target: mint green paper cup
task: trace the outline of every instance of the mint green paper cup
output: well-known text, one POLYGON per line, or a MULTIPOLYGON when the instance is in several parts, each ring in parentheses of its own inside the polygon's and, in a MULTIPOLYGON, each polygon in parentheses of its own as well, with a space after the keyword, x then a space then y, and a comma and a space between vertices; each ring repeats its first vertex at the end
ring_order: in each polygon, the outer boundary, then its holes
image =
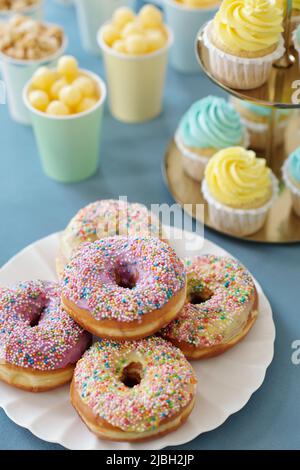
POLYGON ((62 183, 72 183, 84 180, 92 176, 97 170, 99 158, 104 104, 106 97, 106 85, 96 74, 82 69, 81 72, 92 78, 98 84, 100 99, 94 107, 85 112, 68 116, 51 116, 37 110, 30 105, 28 98, 28 92, 32 81, 28 82, 23 91, 23 98, 25 105, 29 111, 40 157, 43 169, 46 175, 52 179, 62 183))

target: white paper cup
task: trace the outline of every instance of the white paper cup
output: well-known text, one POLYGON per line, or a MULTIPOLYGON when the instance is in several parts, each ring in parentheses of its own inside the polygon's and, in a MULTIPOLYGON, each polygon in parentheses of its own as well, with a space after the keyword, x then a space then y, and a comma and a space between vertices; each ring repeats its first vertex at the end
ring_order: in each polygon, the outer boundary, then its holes
POLYGON ((273 63, 283 56, 285 50, 283 38, 281 36, 277 49, 272 53, 262 57, 256 58, 245 58, 231 55, 220 50, 210 40, 209 34, 211 26, 211 22, 209 22, 205 28, 203 36, 204 44, 208 48, 210 68, 212 75, 223 84, 232 88, 247 90, 254 89, 263 85, 268 79, 271 69, 273 63))
POLYGON ((272 198, 266 204, 259 208, 246 210, 232 208, 224 205, 215 200, 211 195, 208 188, 207 182, 203 179, 202 186, 202 193, 209 206, 209 213, 210 219, 214 227, 229 234, 237 236, 247 236, 257 232, 262 228, 266 220, 268 213, 275 201, 278 195, 279 190, 278 179, 271 173, 273 190, 272 198))
POLYGON ((161 112, 166 71, 167 67, 169 50, 173 41, 173 34, 167 27, 168 37, 167 44, 162 48, 152 53, 137 56, 116 52, 103 41, 102 34, 103 28, 101 28, 98 34, 98 43, 102 50, 106 72, 109 95, 109 102, 112 115, 118 120, 129 123, 134 123, 143 122, 157 117, 161 112))
POLYGON ((135 0, 74 0, 76 11, 80 35, 83 48, 88 52, 94 54, 100 54, 100 50, 97 41, 97 33, 100 27, 111 18, 114 11, 118 8, 124 6, 134 8, 135 0))
POLYGON ((213 18, 218 9, 219 5, 208 8, 193 8, 179 3, 174 0, 164 0, 164 4, 166 15, 166 20, 174 34, 174 43, 171 52, 171 65, 178 71, 186 73, 193 73, 199 71, 199 64, 198 64, 195 52, 195 43, 198 31, 203 25, 213 18))
POLYGON ((0 52, 0 61, 2 74, 6 87, 8 106, 10 114, 12 119, 20 124, 29 125, 31 124, 30 116, 27 109, 23 103, 22 94, 25 84, 29 81, 36 70, 42 66, 54 66, 57 60, 64 52, 67 46, 68 42, 67 36, 64 33, 64 37, 62 45, 55 54, 35 61, 20 60, 14 59, 0 52))
POLYGON ((43 0, 41 0, 35 5, 33 5, 17 11, 11 10, 4 11, 0 10, 0 21, 4 21, 7 20, 14 15, 18 14, 30 17, 34 19, 41 20, 43 17, 43 0))
POLYGON ((282 171, 283 178, 284 182, 290 191, 291 193, 292 199, 293 209, 296 215, 300 217, 300 188, 295 185, 291 180, 288 173, 288 160, 286 160, 283 166, 282 171))

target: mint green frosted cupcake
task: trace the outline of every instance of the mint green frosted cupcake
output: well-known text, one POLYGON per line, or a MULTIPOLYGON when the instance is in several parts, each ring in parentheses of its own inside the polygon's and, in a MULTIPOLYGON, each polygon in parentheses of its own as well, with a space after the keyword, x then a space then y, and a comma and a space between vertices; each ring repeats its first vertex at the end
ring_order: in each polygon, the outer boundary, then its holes
POLYGON ((246 130, 237 111, 225 99, 212 96, 207 96, 193 104, 186 113, 181 120, 175 135, 175 142, 183 158, 183 166, 185 171, 189 176, 198 181, 202 180, 206 166, 210 158, 218 151, 225 148, 233 146, 248 147, 248 138, 246 130))
POLYGON ((294 212, 300 217, 300 146, 295 151, 291 153, 286 161, 285 161, 282 172, 283 172, 283 178, 286 185, 291 191, 294 212))
MULTIPOLYGON (((230 101, 234 107, 239 113, 248 133, 250 142, 249 143, 250 148, 266 151, 266 144, 268 140, 269 126, 272 112, 272 108, 268 106, 258 105, 252 102, 247 101, 232 97, 230 101)), ((275 142, 277 146, 283 145, 284 139, 284 131, 291 113, 291 111, 287 109, 276 110, 280 132, 276 133, 275 137, 275 142)))

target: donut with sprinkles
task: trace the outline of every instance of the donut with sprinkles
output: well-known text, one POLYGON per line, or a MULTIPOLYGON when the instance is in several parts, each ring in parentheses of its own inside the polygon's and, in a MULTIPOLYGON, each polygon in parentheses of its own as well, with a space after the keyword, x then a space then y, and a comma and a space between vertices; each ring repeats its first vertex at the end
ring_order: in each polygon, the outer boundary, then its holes
POLYGON ((169 433, 179 427, 188 417, 194 405, 197 381, 194 371, 180 350, 164 339, 157 337, 151 337, 137 341, 116 342, 105 340, 101 340, 90 348, 76 366, 70 392, 72 404, 89 429, 101 438, 120 441, 139 441, 169 433))
POLYGON ((92 203, 79 210, 77 214, 73 217, 62 234, 60 242, 59 253, 56 262, 57 272, 60 278, 65 265, 68 261, 75 250, 79 247, 81 243, 90 242, 112 236, 130 236, 157 237, 165 239, 159 219, 141 203, 129 203, 123 199, 117 200, 110 199, 108 200, 100 200, 92 203))
POLYGON ((61 291, 58 284, 42 281, 29 281, 20 283, 15 288, 0 288, 0 379, 9 384, 22 389, 34 392, 46 391, 64 384, 71 380, 75 364, 86 349, 91 343, 91 335, 78 326, 61 307, 61 291))
POLYGON ((180 348, 186 356, 191 359, 207 358, 221 354, 243 339, 247 334, 255 322, 258 312, 258 298, 255 286, 251 275, 243 265, 233 258, 210 255, 204 255, 186 261, 187 277, 187 293, 186 302, 178 317, 163 329, 159 334, 180 348))
POLYGON ((157 238, 129 237, 111 237, 84 244, 74 255, 65 268, 62 283, 62 302, 63 306, 76 322, 88 331, 102 338, 119 339, 138 339, 151 335, 174 319, 184 304, 186 292, 186 277, 184 265, 170 246, 157 238))

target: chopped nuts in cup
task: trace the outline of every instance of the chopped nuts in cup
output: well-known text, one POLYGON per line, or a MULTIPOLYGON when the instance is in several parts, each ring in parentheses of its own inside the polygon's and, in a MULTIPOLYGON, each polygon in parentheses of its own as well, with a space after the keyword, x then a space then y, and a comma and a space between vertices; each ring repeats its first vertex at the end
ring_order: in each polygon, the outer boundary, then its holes
POLYGON ((54 54, 59 50, 62 45, 64 34, 62 28, 54 25, 48 25, 39 21, 23 16, 14 16, 6 22, 0 22, 0 52, 14 59, 21 60, 37 60, 45 58, 54 54))
POLYGON ((8 10, 16 11, 20 11, 30 7, 36 5, 41 1, 39 0, 0 0, 0 11, 10 11, 8 10))

